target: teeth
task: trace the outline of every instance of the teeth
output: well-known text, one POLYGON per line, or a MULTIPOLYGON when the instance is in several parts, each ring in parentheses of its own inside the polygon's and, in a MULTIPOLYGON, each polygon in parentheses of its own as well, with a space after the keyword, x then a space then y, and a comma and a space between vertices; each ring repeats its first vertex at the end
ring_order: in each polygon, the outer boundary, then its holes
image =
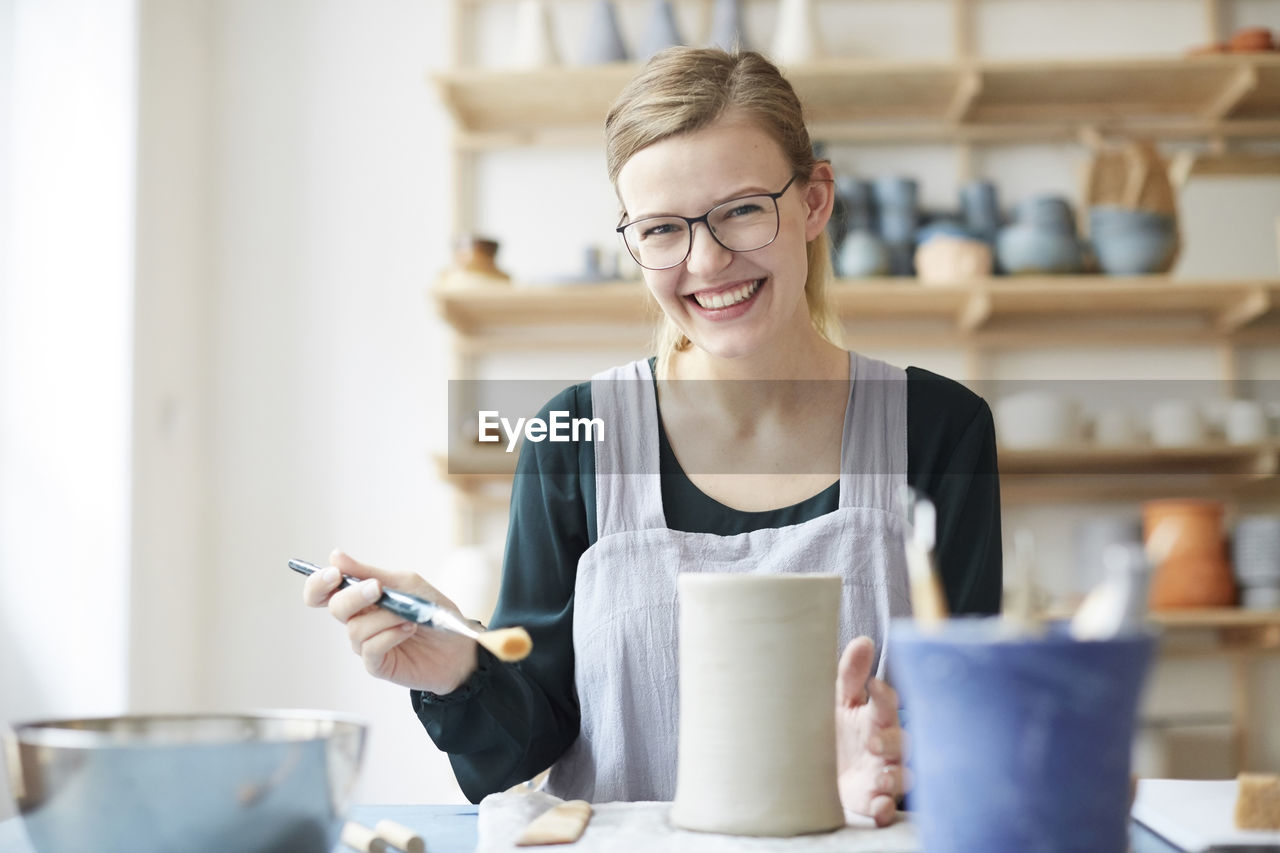
POLYGON ((757 280, 730 291, 717 293, 705 296, 695 292, 694 299, 701 307, 714 309, 728 307, 739 303, 751 297, 758 289, 761 281, 757 280))

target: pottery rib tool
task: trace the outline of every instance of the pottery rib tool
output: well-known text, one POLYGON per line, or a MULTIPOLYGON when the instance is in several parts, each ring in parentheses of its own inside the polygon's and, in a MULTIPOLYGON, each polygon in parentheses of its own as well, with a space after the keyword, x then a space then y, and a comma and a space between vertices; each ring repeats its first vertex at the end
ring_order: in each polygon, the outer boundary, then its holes
POLYGON ((592 814, 591 804, 583 800, 574 800, 558 804, 540 815, 529 824, 516 842, 516 846, 534 846, 573 843, 581 836, 592 814))
POLYGON ((374 834, 392 847, 405 853, 425 853, 425 843, 422 837, 409 827, 388 819, 382 819, 374 827, 374 834))
POLYGON ((922 627, 935 628, 948 618, 948 607, 934 565, 933 552, 936 542, 936 509, 931 501, 908 487, 907 516, 907 527, 904 545, 908 570, 913 616, 922 627))
POLYGON ((1001 616, 1003 622, 1015 636, 1040 635, 1045 627, 1039 614, 1035 565, 1036 561, 1034 535, 1029 529, 1021 528, 1014 532, 1014 556, 1012 592, 1001 616))
POLYGON ((385 853, 387 844, 383 839, 377 837, 373 830, 368 827, 353 821, 348 821, 344 824, 341 834, 341 840, 342 844, 361 853, 385 853))
MULTIPOLYGON (((450 632, 472 639, 490 651, 501 661, 510 662, 521 660, 529 654, 532 648, 532 641, 525 628, 517 627, 478 631, 453 612, 429 600, 383 587, 381 597, 374 603, 405 619, 427 627, 450 632)), ((302 574, 309 575, 319 570, 320 566, 301 560, 291 558, 288 562, 289 567, 302 574)), ((360 579, 343 575, 342 588, 359 583, 360 579)))

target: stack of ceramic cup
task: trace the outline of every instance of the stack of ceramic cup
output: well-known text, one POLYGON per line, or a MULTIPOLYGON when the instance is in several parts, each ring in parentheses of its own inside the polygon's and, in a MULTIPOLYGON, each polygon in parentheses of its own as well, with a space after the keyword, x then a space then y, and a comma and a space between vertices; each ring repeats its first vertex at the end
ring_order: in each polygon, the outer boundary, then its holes
POLYGON ((879 220, 880 234, 888 248, 891 273, 895 275, 910 275, 914 273, 913 256, 916 233, 919 224, 918 183, 912 178, 895 176, 883 176, 874 182, 874 193, 879 220))
POLYGON ((1241 586, 1241 606, 1252 609, 1280 609, 1280 515, 1255 515, 1241 518, 1235 527, 1233 546, 1233 562, 1236 576, 1241 586))

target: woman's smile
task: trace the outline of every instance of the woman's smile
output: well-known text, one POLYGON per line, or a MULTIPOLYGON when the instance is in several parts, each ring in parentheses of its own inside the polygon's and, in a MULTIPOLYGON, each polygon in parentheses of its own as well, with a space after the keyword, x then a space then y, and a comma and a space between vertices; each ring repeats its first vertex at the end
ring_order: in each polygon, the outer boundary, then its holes
POLYGON ((691 303, 699 314, 713 320, 726 320, 735 318, 745 313, 755 304, 755 298, 767 280, 760 278, 696 291, 686 296, 686 300, 691 303))

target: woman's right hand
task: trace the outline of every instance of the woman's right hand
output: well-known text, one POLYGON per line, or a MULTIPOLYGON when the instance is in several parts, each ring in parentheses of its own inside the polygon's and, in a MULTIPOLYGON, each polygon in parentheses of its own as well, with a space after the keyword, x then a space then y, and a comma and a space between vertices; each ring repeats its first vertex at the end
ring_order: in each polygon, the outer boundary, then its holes
POLYGON ((326 607, 336 619, 346 625, 352 650, 361 657, 368 672, 376 677, 407 687, 443 695, 455 690, 464 683, 477 666, 477 645, 473 640, 448 632, 417 625, 373 604, 381 596, 383 584, 398 591, 428 599, 461 615, 456 605, 418 575, 410 573, 394 573, 361 564, 342 552, 336 551, 329 556, 331 565, 309 576, 303 586, 303 601, 310 607, 326 607), (340 589, 342 575, 347 575, 362 581, 340 589))

